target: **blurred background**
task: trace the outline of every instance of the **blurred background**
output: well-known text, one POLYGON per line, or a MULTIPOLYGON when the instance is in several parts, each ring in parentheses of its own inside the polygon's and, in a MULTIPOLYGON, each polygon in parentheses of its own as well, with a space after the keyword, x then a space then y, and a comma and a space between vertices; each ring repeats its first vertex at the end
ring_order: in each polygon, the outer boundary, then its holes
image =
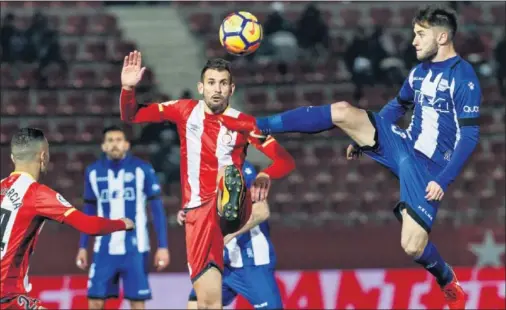
MULTIPOLYGON (((59 191, 78 208, 82 205, 84 168, 99 157, 103 127, 119 123, 120 73, 123 57, 135 48, 141 51, 147 71, 137 92, 139 101, 162 101, 181 98, 198 98, 196 87, 201 68, 209 57, 223 57, 231 61, 237 87, 232 104, 240 110, 259 117, 299 106, 324 104, 345 99, 361 107, 378 110, 395 95, 409 71, 417 62, 411 42, 413 38, 411 21, 416 10, 426 2, 325 2, 199 1, 145 2, 1 1, 1 178, 12 172, 9 144, 12 133, 22 126, 35 126, 44 130, 51 144, 51 169, 42 182, 59 191), (257 52, 244 58, 228 55, 218 41, 218 26, 227 14, 239 10, 249 11, 258 17, 264 28, 265 39, 257 52)), ((278 256, 279 282, 286 308, 392 308, 421 307, 442 308, 442 300, 426 297, 437 290, 429 274, 417 267, 400 248, 400 226, 391 211, 398 199, 398 184, 388 171, 367 158, 354 162, 345 161, 344 150, 350 141, 339 129, 316 135, 278 135, 278 139, 296 158, 297 170, 285 179, 274 182, 270 196, 272 237, 278 256)), ((504 254, 505 250, 505 111, 506 79, 505 2, 446 2, 457 10, 460 24, 456 43, 457 51, 474 65, 480 78, 483 95, 480 144, 462 173, 446 194, 431 236, 444 258, 458 268, 459 278, 470 295, 469 308, 505 308, 504 254)), ((125 127, 133 144, 133 154, 151 162, 162 182, 172 258, 168 271, 152 274, 153 300, 147 304, 148 308, 183 308, 190 285, 187 272, 183 229, 176 225, 175 216, 180 207, 179 162, 179 143, 175 127, 168 123, 125 127)), ((86 274, 74 267, 78 245, 78 232, 57 223, 46 223, 30 266, 34 297, 39 297, 51 307, 63 309, 86 307, 86 274)), ((270 162, 252 150, 247 158, 260 168, 270 162)), ((127 305, 121 297, 108 305, 114 309, 127 305)), ((239 299, 232 307, 251 307, 239 299)), ((407 116, 401 125, 406 126, 409 120, 407 116)))

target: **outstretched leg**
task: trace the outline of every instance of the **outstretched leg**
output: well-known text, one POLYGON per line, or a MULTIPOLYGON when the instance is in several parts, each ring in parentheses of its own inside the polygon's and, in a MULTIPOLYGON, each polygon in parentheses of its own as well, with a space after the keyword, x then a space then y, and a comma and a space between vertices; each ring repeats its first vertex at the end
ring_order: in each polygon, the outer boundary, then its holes
POLYGON ((374 142, 375 129, 366 111, 355 107, 345 101, 341 101, 329 105, 319 106, 302 107, 271 116, 260 118, 257 119, 257 126, 264 134, 289 132, 314 133, 329 130, 336 126, 340 128, 361 146, 374 146, 374 142))

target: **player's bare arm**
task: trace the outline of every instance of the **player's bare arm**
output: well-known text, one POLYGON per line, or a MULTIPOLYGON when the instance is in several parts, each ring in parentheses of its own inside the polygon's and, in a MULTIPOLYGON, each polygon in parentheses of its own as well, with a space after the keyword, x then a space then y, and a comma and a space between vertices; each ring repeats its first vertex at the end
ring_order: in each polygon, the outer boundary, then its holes
POLYGON ((250 217, 243 227, 237 231, 233 233, 229 234, 224 237, 224 243, 227 244, 231 240, 240 235, 250 230, 265 221, 269 219, 270 215, 270 211, 268 203, 264 200, 265 201, 259 201, 254 203, 252 207, 252 212, 250 217))
POLYGON ((172 101, 160 103, 143 104, 141 105, 137 103, 135 96, 135 88, 141 80, 146 68, 147 67, 142 67, 142 57, 141 53, 137 51, 134 51, 125 56, 121 74, 121 83, 122 87, 120 97, 120 112, 121 120, 127 122, 132 123, 161 122, 165 120, 175 122, 177 121, 177 116, 167 108, 178 101, 172 101))

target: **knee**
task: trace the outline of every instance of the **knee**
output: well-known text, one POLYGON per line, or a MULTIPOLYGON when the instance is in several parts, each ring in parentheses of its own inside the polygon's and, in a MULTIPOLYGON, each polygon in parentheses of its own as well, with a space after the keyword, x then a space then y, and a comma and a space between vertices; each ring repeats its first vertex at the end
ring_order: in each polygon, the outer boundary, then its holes
POLYGON ((205 293, 198 297, 197 301, 197 305, 198 309, 221 309, 222 307, 222 303, 220 294, 217 292, 210 291, 205 293))
POLYGON ((336 125, 338 125, 350 120, 350 115, 353 108, 353 106, 347 102, 345 101, 341 101, 339 102, 333 103, 331 106, 331 112, 332 122, 336 125))
POLYGON ((95 300, 90 300, 88 301, 89 307, 89 309, 96 310, 103 309, 104 307, 104 300, 103 300, 93 299, 95 300))
POLYGON ((402 238, 401 241, 401 245, 406 254, 411 257, 417 257, 421 256, 427 243, 427 240, 423 240, 423 238, 411 238, 407 237, 409 238, 402 238))

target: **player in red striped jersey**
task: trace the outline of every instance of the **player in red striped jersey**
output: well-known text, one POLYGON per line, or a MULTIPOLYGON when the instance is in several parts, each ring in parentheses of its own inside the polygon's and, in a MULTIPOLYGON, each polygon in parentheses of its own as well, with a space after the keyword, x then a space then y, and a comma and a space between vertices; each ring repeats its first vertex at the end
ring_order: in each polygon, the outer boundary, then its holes
POLYGON ((0 222, 1 254, 0 309, 43 309, 38 300, 28 297, 27 293, 32 289, 28 280, 29 258, 33 251, 39 234, 46 218, 70 225, 86 234, 101 235, 123 230, 130 230, 134 228, 133 222, 128 219, 110 220, 92 216, 88 216, 77 210, 58 193, 46 186, 38 183, 39 176, 46 171, 49 161, 49 148, 48 143, 41 130, 30 128, 22 128, 13 137, 11 141, 11 157, 15 165, 15 171, 1 181, 0 193, 1 207, 0 222))
POLYGON ((199 308, 207 308, 218 309, 222 307, 222 281, 224 244, 217 207, 222 209, 223 218, 232 222, 242 213, 248 221, 252 201, 262 201, 266 199, 271 179, 282 178, 295 168, 294 159, 272 137, 231 131, 224 127, 218 119, 221 114, 241 119, 252 117, 230 107, 229 100, 235 89, 228 62, 221 59, 209 60, 201 73, 201 79, 198 84, 198 90, 204 100, 180 100, 142 105, 136 103, 134 89, 141 79, 145 68, 141 68, 141 53, 134 51, 125 57, 121 78, 122 88, 120 99, 121 120, 132 123, 157 122, 171 121, 177 125, 181 146, 181 173, 182 205, 186 213, 185 225, 188 263, 191 279, 196 292, 199 308), (241 172, 249 143, 273 160, 273 164, 259 173, 250 192, 246 192, 244 180, 241 172))

